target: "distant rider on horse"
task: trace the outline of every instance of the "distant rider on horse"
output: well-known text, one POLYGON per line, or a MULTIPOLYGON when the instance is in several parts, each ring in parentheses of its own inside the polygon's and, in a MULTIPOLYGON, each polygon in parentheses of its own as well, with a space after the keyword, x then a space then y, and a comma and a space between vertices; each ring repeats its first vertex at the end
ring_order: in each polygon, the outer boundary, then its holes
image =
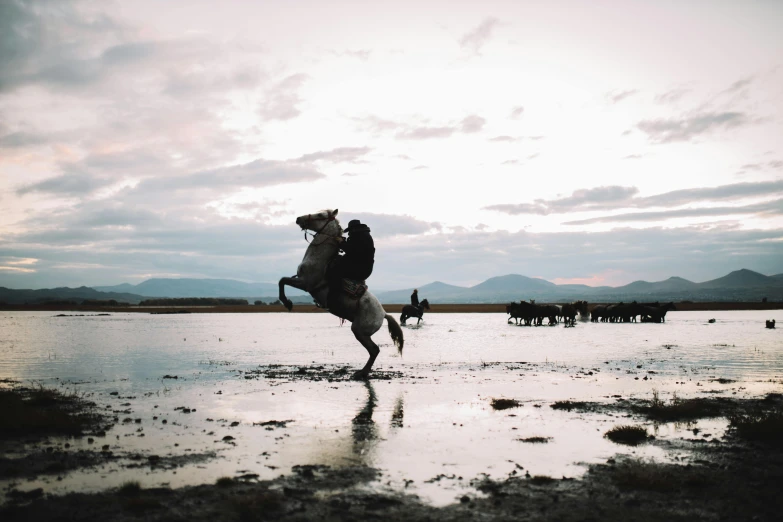
POLYGON ((329 286, 329 307, 340 301, 335 298, 342 293, 342 279, 349 279, 363 283, 373 272, 375 247, 373 239, 370 234, 370 228, 358 220, 351 220, 344 231, 350 236, 339 243, 339 250, 345 254, 335 258, 328 272, 329 286))
POLYGON ((413 292, 410 297, 411 303, 412 306, 417 307, 419 306, 418 290, 414 288, 413 292))

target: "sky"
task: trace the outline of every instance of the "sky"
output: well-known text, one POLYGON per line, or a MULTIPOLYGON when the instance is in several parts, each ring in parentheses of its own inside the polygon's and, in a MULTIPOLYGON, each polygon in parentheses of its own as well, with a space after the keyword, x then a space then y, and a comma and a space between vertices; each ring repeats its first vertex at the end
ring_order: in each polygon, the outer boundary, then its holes
POLYGON ((0 286, 19 288, 136 284, 153 277, 223 278, 269 283, 294 274, 307 246, 295 217, 324 209, 338 209, 342 225, 356 218, 370 226, 377 249, 370 289, 393 290, 439 281, 467 286, 510 272, 562 283, 617 286, 641 279, 655 281, 678 275, 700 283, 743 267, 770 275, 783 272, 783 30, 783 2, 775 0, 543 1, 226 1, 2 0, 0 14, 0 286))

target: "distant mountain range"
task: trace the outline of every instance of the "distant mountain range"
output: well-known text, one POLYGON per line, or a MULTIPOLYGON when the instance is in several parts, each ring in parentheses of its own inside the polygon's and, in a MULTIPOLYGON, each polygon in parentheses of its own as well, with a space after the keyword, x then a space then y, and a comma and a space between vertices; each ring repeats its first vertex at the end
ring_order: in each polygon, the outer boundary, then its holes
MULTIPOLYGON (((643 301, 757 301, 765 297, 770 301, 783 301, 783 274, 768 276, 746 269, 740 269, 720 278, 700 283, 696 283, 679 277, 673 277, 657 282, 638 281, 619 287, 600 286, 594 287, 578 284, 558 285, 542 279, 513 274, 494 277, 474 286, 464 287, 436 281, 419 287, 419 296, 433 303, 498 303, 534 299, 540 302, 564 302, 584 299, 592 302, 643 301)), ((277 299, 277 283, 248 283, 225 279, 178 279, 154 278, 135 285, 127 284, 108 286, 30 290, 13 290, 0 287, 0 302, 12 304, 37 303, 54 300, 114 299, 121 302, 136 304, 147 298, 171 297, 199 297, 244 298, 251 302, 258 300, 271 302, 277 299)), ((376 295, 383 304, 407 303, 413 288, 378 293, 376 295)), ((296 303, 311 303, 311 298, 303 292, 287 287, 286 292, 296 303)))
MULTIPOLYGON (((701 283, 696 283, 676 276, 658 282, 636 281, 620 287, 601 286, 595 287, 578 284, 557 285, 546 280, 513 274, 491 278, 473 287, 460 287, 437 282, 419 287, 419 298, 428 298, 431 302, 450 303, 470 303, 505 302, 534 299, 541 301, 570 301, 583 299, 596 302, 643 300, 673 301, 686 300, 715 301, 728 301, 759 300, 764 297, 776 301, 783 300, 783 274, 768 276, 742 268, 723 277, 701 283)), ((384 303, 407 303, 412 289, 378 293, 378 298, 384 303)))
MULTIPOLYGON (((152 278, 136 285, 126 283, 113 286, 97 286, 92 288, 102 292, 124 292, 149 297, 166 297, 170 298, 185 297, 210 297, 225 298, 267 296, 278 296, 278 285, 274 283, 245 283, 240 281, 227 279, 202 279, 184 278, 180 279, 158 278, 152 278)), ((294 296, 299 295, 305 295, 305 293, 287 286, 285 294, 294 296)))

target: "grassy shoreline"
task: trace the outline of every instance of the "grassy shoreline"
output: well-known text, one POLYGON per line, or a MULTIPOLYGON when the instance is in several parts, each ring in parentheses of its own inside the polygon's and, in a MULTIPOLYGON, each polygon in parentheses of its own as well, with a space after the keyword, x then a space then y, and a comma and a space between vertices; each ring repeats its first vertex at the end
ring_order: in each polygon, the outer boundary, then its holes
MULTIPOLYGON (((174 313, 178 312, 195 313, 276 313, 285 312, 284 306, 276 305, 174 306, 158 306, 154 307, 144 306, 113 307, 86 305, 5 305, 0 307, 0 311, 39 311, 85 313, 109 313, 113 312, 152 313, 174 313)), ((746 310, 783 310, 783 302, 675 302, 676 311, 723 311, 746 310)), ((506 303, 478 304, 474 303, 462 304, 432 304, 428 313, 506 313, 506 303)), ((295 305, 292 313, 325 313, 324 310, 312 305, 295 305)), ((387 313, 400 313, 404 304, 383 304, 387 313)), ((591 303, 590 307, 606 303, 591 303)))

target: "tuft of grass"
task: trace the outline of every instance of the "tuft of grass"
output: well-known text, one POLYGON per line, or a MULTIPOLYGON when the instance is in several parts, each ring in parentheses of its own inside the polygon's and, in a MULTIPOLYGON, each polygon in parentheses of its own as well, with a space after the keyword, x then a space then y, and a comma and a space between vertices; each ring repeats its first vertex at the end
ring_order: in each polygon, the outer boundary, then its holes
POLYGON ((157 500, 152 498, 138 497, 129 497, 124 500, 123 504, 124 508, 138 516, 148 511, 162 508, 164 506, 157 500))
POLYGON ((497 398, 493 398, 490 403, 492 408, 496 410, 501 410, 518 407, 522 406, 522 403, 514 399, 497 398))
POLYGON ((529 479, 532 484, 538 485, 542 485, 549 484, 555 481, 557 479, 544 475, 535 475, 529 479))
POLYGON ((734 430, 737 436, 746 440, 761 442, 779 447, 783 447, 783 411, 763 411, 739 413, 728 416, 729 424, 729 428, 734 430))
POLYGON ((560 409, 570 411, 573 409, 584 409, 588 407, 588 403, 581 401, 557 401, 550 406, 554 409, 560 409))
POLYGON ((637 445, 648 440, 650 437, 647 432, 646 428, 639 426, 623 425, 619 425, 614 427, 605 433, 604 436, 614 442, 624 444, 633 445, 637 445))
POLYGON ((118 492, 119 495, 131 497, 138 497, 142 490, 140 483, 137 481, 126 481, 119 487, 118 492))
POLYGON ((75 393, 67 393, 41 386, 35 388, 22 387, 7 389, 0 389, 0 418, 4 420, 0 425, 0 438, 30 435, 78 435, 97 422, 97 415, 87 413, 95 406, 75 393))
POLYGON ((224 476, 217 479, 216 484, 216 486, 224 488, 232 486, 236 483, 235 482, 233 478, 224 476))
POLYGON ((700 418, 718 417, 722 415, 720 405, 713 400, 700 398, 692 399, 680 399, 675 392, 668 403, 660 398, 657 390, 653 390, 653 397, 646 406, 640 406, 635 408, 637 412, 644 414, 650 418, 655 420, 666 421, 675 421, 692 420, 700 418))
POLYGON ((267 491, 255 491, 235 497, 231 499, 231 504, 239 519, 246 522, 273 519, 278 518, 275 516, 282 511, 284 504, 282 496, 278 493, 267 491))
POLYGON ((550 437, 532 436, 534 437, 522 438, 516 440, 527 443, 541 444, 550 442, 553 439, 550 437))
POLYGON ((638 459, 629 459, 617 464, 611 477, 620 490, 644 490, 668 493, 677 493, 686 488, 702 488, 711 482, 710 470, 699 467, 686 468, 682 466, 671 464, 659 464, 638 459))

